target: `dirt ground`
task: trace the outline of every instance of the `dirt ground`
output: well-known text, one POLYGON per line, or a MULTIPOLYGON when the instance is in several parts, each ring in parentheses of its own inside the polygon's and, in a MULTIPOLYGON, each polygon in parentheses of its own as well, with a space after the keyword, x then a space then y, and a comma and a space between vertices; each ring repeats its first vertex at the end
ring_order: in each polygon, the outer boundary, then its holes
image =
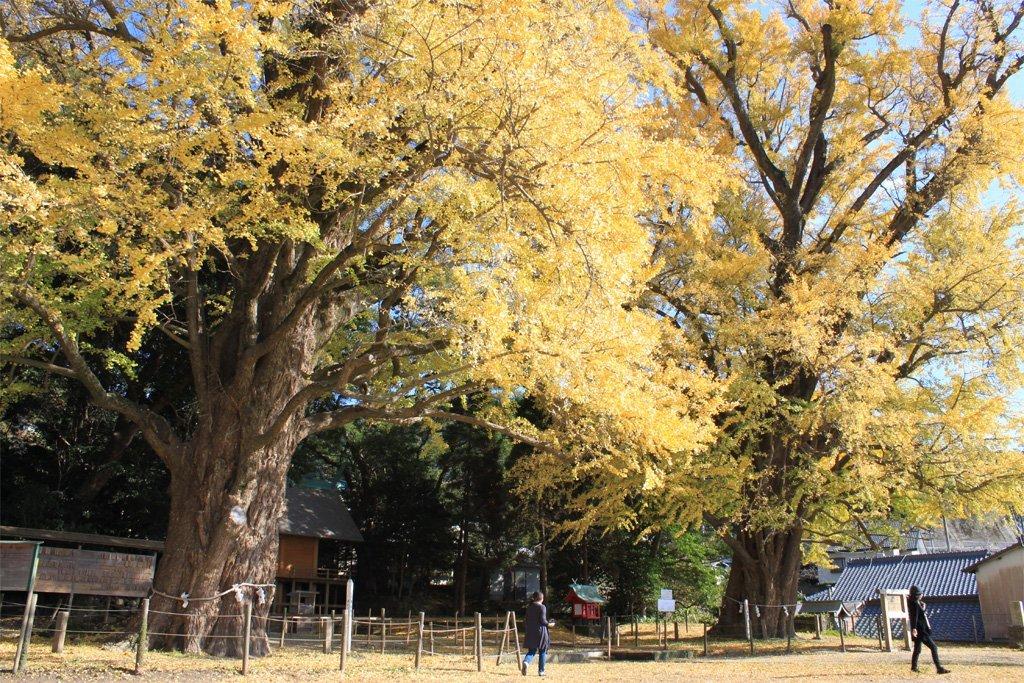
MULTIPOLYGON (((758 643, 759 653, 750 657, 741 641, 713 642, 709 657, 703 657, 699 636, 671 643, 670 648, 691 650, 693 659, 650 663, 593 661, 582 663, 551 663, 548 668, 548 679, 592 683, 602 681, 735 681, 788 680, 800 681, 897 680, 939 680, 929 660, 922 661, 922 674, 912 674, 909 669, 909 653, 899 650, 892 653, 879 652, 876 641, 849 638, 847 653, 838 652, 838 639, 827 635, 821 640, 797 639, 793 654, 785 654, 786 642, 758 643)), ((19 678, 36 681, 150 680, 155 681, 240 681, 240 660, 157 652, 146 653, 143 675, 133 676, 134 652, 124 646, 69 642, 63 654, 53 654, 47 641, 39 639, 31 646, 28 668, 19 678)), ((488 647, 482 672, 477 672, 472 656, 448 655, 424 656, 421 669, 415 670, 411 653, 387 654, 356 652, 349 657, 345 679, 356 681, 464 681, 520 678, 513 656, 495 666, 496 648, 488 647)), ((1024 652, 1004 647, 940 644, 944 663, 954 672, 940 680, 1024 681, 1024 652)), ((311 647, 289 647, 268 657, 252 660, 249 679, 255 681, 339 681, 338 654, 327 655, 311 647)), ((0 677, 11 677, 9 665, 13 658, 15 641, 5 637, 0 644, 0 659, 4 668, 0 677)))

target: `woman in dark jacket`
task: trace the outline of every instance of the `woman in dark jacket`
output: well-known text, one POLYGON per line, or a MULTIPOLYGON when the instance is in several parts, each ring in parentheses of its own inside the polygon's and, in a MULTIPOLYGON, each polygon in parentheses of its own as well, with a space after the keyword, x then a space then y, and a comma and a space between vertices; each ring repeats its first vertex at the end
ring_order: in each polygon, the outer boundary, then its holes
POLYGON ((919 658, 923 644, 931 650, 932 658, 938 674, 950 673, 940 663, 937 647, 931 637, 931 627, 926 612, 926 606, 922 599, 921 590, 916 586, 912 586, 909 593, 908 608, 909 623, 914 644, 912 655, 912 671, 917 672, 919 658))
POLYGON ((525 647, 529 650, 523 659, 521 671, 523 676, 527 675, 528 666, 534 656, 538 654, 538 672, 539 676, 545 676, 545 666, 546 652, 550 643, 546 607, 543 603, 544 595, 538 591, 533 593, 531 604, 526 608, 525 623, 525 647))

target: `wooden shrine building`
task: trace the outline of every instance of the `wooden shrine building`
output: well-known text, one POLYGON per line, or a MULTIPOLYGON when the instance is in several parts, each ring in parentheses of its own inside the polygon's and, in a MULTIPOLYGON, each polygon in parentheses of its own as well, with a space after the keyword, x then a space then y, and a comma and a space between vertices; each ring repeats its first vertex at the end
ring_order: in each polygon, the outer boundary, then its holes
POLYGON ((320 614, 344 607, 345 583, 354 572, 355 560, 354 544, 364 541, 339 492, 331 489, 288 487, 286 494, 286 507, 279 523, 280 543, 273 611, 280 612, 287 608, 290 614, 320 614))
POLYGON ((596 586, 584 584, 569 584, 569 591, 565 601, 571 605, 571 616, 574 621, 601 621, 601 606, 605 604, 606 600, 600 593, 596 586))

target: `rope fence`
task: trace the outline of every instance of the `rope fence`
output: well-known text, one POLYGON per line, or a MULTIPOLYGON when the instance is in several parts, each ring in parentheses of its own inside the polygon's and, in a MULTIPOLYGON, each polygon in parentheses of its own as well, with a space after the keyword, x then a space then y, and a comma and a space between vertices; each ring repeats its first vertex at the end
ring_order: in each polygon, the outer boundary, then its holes
MULTIPOLYGON (((253 615, 253 595, 242 604, 240 613, 211 615, 190 611, 151 610, 149 598, 144 598, 135 606, 107 610, 100 607, 38 606, 38 594, 31 594, 28 603, 0 601, 0 607, 24 608, 23 622, 15 661, 24 667, 32 635, 52 636, 54 652, 61 653, 67 636, 107 636, 131 641, 136 649, 136 671, 141 673, 150 638, 182 638, 182 632, 171 629, 148 630, 150 618, 159 617, 158 627, 181 619, 228 620, 231 625, 214 627, 219 631, 195 637, 200 643, 218 641, 236 644, 228 648, 242 659, 242 673, 248 673, 254 637, 273 647, 321 648, 326 655, 338 650, 338 667, 343 673, 354 652, 362 655, 396 653, 412 656, 417 669, 425 657, 450 657, 475 662, 477 672, 482 672, 484 656, 492 656, 496 667, 513 658, 520 667, 523 654, 519 619, 510 611, 487 618, 486 628, 483 614, 429 617, 423 612, 402 617, 369 615, 357 617, 349 611, 327 615, 253 615), (99 614, 115 613, 123 623, 104 629, 94 625, 99 614), (38 610, 53 611, 48 623, 34 623, 38 610)), ((684 624, 685 648, 703 645, 703 656, 710 656, 709 618, 698 622, 702 630, 692 636, 687 612, 682 621, 672 615, 605 617, 596 624, 585 625, 572 620, 552 636, 552 643, 560 651, 580 648, 592 658, 595 647, 610 661, 616 651, 637 652, 668 649, 670 640, 680 642, 680 624, 684 624)), ((805 630, 813 617, 814 635, 801 636, 796 633, 797 610, 785 605, 757 605, 745 601, 737 604, 749 652, 754 655, 756 635, 763 641, 785 642, 786 651, 791 653, 793 641, 819 639, 828 627, 838 630, 839 650, 846 652, 848 631, 845 619, 819 615, 800 615, 805 630), (774 630, 764 626, 772 618, 776 619, 774 630)), ((715 644, 736 646, 735 638, 714 636, 715 644)), ((880 635, 882 618, 877 617, 880 635)), ((884 648, 879 634, 879 649, 884 648)))

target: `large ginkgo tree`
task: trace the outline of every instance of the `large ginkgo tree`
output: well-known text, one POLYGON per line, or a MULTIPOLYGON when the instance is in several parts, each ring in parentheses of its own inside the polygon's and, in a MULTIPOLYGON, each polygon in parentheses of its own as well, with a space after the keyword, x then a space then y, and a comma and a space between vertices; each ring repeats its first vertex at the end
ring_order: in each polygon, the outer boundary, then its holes
MULTIPOLYGON (((660 67, 612 3, 293 0, 13 0, 0 7, 0 235, 0 360, 23 373, 56 373, 82 382, 95 404, 133 423, 171 473, 169 534, 156 578, 151 629, 165 646, 235 652, 238 610, 235 594, 203 601, 236 585, 273 583, 285 477, 293 451, 304 438, 358 420, 466 420, 531 438, 527 426, 446 409, 452 399, 477 391, 513 390, 586 411, 668 450, 688 452, 712 431, 703 403, 710 385, 696 368, 657 351, 673 331, 631 305, 652 274, 649 230, 637 217, 652 212, 667 192, 685 199, 695 221, 709 216, 724 168, 688 134, 668 137, 662 109, 650 105, 646 85, 660 67), (156 334, 184 350, 191 402, 168 406, 157 384, 128 392, 156 334), (188 605, 167 596, 191 595, 188 605)), ((258 637, 254 652, 266 652, 268 641, 258 637)))
POLYGON ((562 487, 576 510, 568 527, 631 525, 639 531, 681 522, 716 528, 732 551, 732 565, 719 623, 724 630, 743 631, 742 601, 748 600, 756 632, 781 635, 797 610, 799 569, 808 560, 828 562, 822 551, 830 544, 863 546, 879 534, 936 522, 940 517, 1003 509, 1024 495, 1020 390, 1024 333, 1024 248, 1018 199, 1024 153, 1024 113, 1008 94, 1024 65, 1024 2, 951 1, 916 4, 893 2, 681 0, 639 3, 633 21, 673 70, 674 82, 654 94, 676 119, 684 136, 693 126, 734 162, 733 175, 718 200, 713 224, 695 218, 683 195, 648 216, 656 273, 635 306, 675 325, 682 338, 666 336, 663 354, 700 369, 722 391, 708 450, 668 451, 627 438, 595 448, 595 434, 609 432, 609 425, 566 417, 579 448, 541 455, 523 473, 526 488, 562 487))

